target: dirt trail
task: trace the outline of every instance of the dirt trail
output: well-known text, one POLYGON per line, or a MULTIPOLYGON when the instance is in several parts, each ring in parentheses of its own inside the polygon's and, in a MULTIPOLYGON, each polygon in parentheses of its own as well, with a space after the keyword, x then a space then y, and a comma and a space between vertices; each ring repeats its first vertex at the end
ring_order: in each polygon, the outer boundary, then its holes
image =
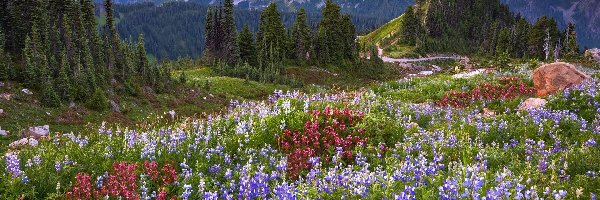
POLYGON ((385 62, 392 63, 396 63, 401 62, 399 63, 419 62, 435 60, 461 60, 465 58, 458 56, 439 56, 423 58, 392 58, 384 56, 383 55, 383 49, 379 48, 378 49, 378 53, 380 58, 385 62))

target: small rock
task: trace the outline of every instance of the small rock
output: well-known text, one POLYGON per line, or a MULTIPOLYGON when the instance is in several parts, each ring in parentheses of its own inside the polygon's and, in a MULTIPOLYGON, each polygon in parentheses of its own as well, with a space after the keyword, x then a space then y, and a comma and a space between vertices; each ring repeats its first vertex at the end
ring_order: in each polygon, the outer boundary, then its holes
POLYGON ((2 109, 0 109, 0 115, 1 117, 4 113, 4 110, 2 109))
POLYGON ((8 135, 8 131, 4 130, 3 131, 0 127, 0 136, 7 136, 8 135))
POLYGON ((76 106, 77 105, 73 102, 70 102, 69 104, 69 108, 75 108, 76 106))
POLYGON ((121 113, 120 107, 119 106, 115 101, 111 100, 110 99, 111 110, 118 113, 121 113))
POLYGON ((439 66, 435 65, 432 65, 432 69, 433 67, 432 71, 436 72, 440 72, 442 70, 439 66))
POLYGON ((21 91, 26 94, 28 95, 32 95, 33 94, 29 89, 25 88, 26 89, 22 89, 21 91))
POLYGON ((0 87, 4 87, 5 83, 4 85, 4 82, 0 82, 0 87))
POLYGON ((12 98, 13 94, 3 93, 1 95, 0 93, 0 98, 6 100, 6 101, 10 101, 12 98))
POLYGON ((15 141, 9 144, 9 147, 12 149, 18 149, 26 146, 30 146, 33 147, 38 145, 38 141, 36 139, 32 138, 22 138, 22 139, 15 141))
POLYGON ((483 117, 485 117, 492 118, 496 116, 496 113, 490 109, 488 108, 484 108, 483 111, 483 117))
POLYGON ((47 137, 49 134, 49 125, 43 125, 45 126, 31 127, 21 132, 20 137, 23 138, 28 138, 30 137, 35 139, 39 139, 43 137, 47 137))
POLYGON ((520 105, 519 110, 525 110, 538 108, 543 107, 547 104, 547 100, 539 98, 530 98, 526 100, 520 105))
POLYGON ((591 78, 589 76, 582 72, 576 69, 576 67, 570 64, 561 62, 556 62, 558 63, 547 64, 539 67, 533 71, 533 77, 532 77, 536 91, 537 96, 546 96, 554 93, 565 88, 580 84, 584 81, 591 78))

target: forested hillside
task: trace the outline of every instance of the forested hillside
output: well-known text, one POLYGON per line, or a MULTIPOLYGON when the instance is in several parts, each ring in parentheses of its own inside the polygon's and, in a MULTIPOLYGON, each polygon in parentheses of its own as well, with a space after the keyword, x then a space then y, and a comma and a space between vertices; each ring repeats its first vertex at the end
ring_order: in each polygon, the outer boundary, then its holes
POLYGON ((375 34, 385 36, 383 39, 373 42, 374 35, 363 38, 363 46, 376 45, 389 51, 393 51, 405 46, 414 46, 417 53, 445 53, 476 54, 500 57, 525 57, 543 60, 553 60, 565 57, 571 57, 577 55, 579 50, 576 34, 576 26, 571 24, 564 30, 559 29, 555 19, 544 17, 539 18, 534 24, 530 24, 527 20, 520 15, 516 15, 510 12, 509 8, 498 0, 447 0, 443 1, 419 0, 415 6, 409 7, 398 22, 390 23, 388 25, 397 27, 384 29, 387 32, 375 34))
MULTIPOLYGON (((188 56, 198 58, 203 50, 205 42, 204 38, 205 20, 207 6, 195 3, 185 2, 174 2, 172 3, 167 3, 157 6, 149 3, 129 5, 117 5, 116 11, 121 14, 121 19, 117 25, 117 29, 122 37, 126 38, 143 34, 147 42, 147 51, 161 60, 167 58, 171 59, 188 56)), ((237 8, 235 13, 236 27, 238 31, 241 31, 244 25, 248 25, 252 32, 257 32, 259 27, 260 10, 249 10, 237 8)), ((358 32, 364 32, 370 30, 386 21, 385 19, 359 16, 352 16, 352 20, 355 25, 358 32)), ((312 29, 316 28, 316 24, 320 19, 321 14, 319 11, 311 12, 306 12, 308 26, 312 29)), ((295 13, 287 11, 280 11, 282 20, 286 28, 289 29, 295 20, 295 13)))
POLYGON ((134 41, 122 41, 115 29, 111 1, 106 1, 105 7, 107 19, 106 24, 99 33, 94 12, 94 4, 92 0, 72 1, 65 0, 59 1, 41 1, 0 1, 0 31, 3 36, 0 42, 0 58, 0 81, 14 81, 22 84, 40 94, 42 103, 47 106, 55 107, 73 102, 86 103, 91 109, 104 110, 108 108, 107 96, 130 95, 138 95, 141 87, 149 87, 160 93, 168 83, 170 73, 166 70, 149 64, 146 55, 144 40, 141 35, 134 41))

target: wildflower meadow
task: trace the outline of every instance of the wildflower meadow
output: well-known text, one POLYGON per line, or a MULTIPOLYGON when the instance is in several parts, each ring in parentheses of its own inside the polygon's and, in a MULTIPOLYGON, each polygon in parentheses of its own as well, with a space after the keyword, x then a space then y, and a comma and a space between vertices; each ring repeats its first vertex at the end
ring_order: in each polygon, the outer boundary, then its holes
POLYGON ((331 91, 323 93, 276 92, 265 101, 231 102, 227 110, 195 119, 185 118, 169 121, 149 119, 147 125, 132 127, 104 123, 82 132, 55 133, 35 146, 5 153, 2 158, 0 178, 0 199, 297 199, 595 199, 600 193, 600 98, 598 80, 591 80, 545 98, 549 102, 543 107, 522 109, 523 100, 534 96, 531 80, 516 73, 495 72, 468 79, 454 79, 446 75, 407 79, 382 83, 354 91, 331 91))

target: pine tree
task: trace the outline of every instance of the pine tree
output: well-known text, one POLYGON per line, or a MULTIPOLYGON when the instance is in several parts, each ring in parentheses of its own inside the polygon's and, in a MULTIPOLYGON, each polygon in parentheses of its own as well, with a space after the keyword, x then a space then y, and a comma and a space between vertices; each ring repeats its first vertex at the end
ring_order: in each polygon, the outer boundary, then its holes
POLYGON ((223 31, 224 33, 223 38, 223 42, 222 46, 224 53, 224 60, 231 66, 235 65, 237 62, 239 54, 238 55, 237 37, 235 21, 234 14, 234 7, 233 0, 225 0, 224 4, 223 15, 224 13, 223 20, 223 31))
POLYGON ((261 12, 260 22, 259 27, 259 31, 257 35, 257 44, 259 55, 259 64, 263 69, 270 65, 274 65, 274 63, 278 63, 282 62, 286 54, 285 49, 286 38, 286 33, 285 28, 281 20, 280 14, 275 3, 271 3, 266 9, 261 12))
POLYGON ((10 61, 7 55, 4 51, 4 36, 2 31, 0 28, 0 81, 5 81, 9 80, 9 67, 10 67, 9 63, 10 61))
POLYGON ((579 51, 579 47, 577 41, 577 36, 575 24, 571 23, 569 23, 565 34, 565 47, 564 51, 565 57, 572 59, 580 56, 579 51))
POLYGON ((319 41, 318 43, 319 47, 318 55, 320 63, 327 64, 339 61, 343 59, 343 52, 338 51, 343 49, 343 40, 341 32, 342 31, 338 26, 341 22, 340 7, 331 0, 327 0, 325 3, 325 7, 322 11, 322 19, 318 26, 318 32, 317 36, 319 41))
POLYGON ((408 6, 403 15, 403 19, 401 25, 402 28, 401 33, 401 37, 402 35, 401 41, 403 44, 410 45, 416 45, 417 35, 417 31, 419 30, 418 26, 420 26, 420 24, 418 20, 414 11, 413 6, 408 6))
POLYGON ((214 28, 214 23, 212 7, 209 7, 207 11, 207 12, 205 20, 205 44, 203 56, 206 58, 211 59, 214 55, 214 28))
POLYGON ((48 76, 41 78, 44 80, 42 86, 41 96, 42 104, 49 107, 57 107, 61 105, 60 99, 58 95, 54 89, 54 86, 52 82, 52 78, 48 76))
POLYGON ((340 20, 340 24, 342 28, 340 37, 341 35, 342 47, 341 52, 343 56, 342 59, 350 61, 354 61, 354 59, 358 57, 358 50, 356 42, 356 36, 357 38, 356 29, 352 22, 351 16, 346 14, 342 16, 340 20))
POLYGON ((309 60, 311 56, 309 52, 310 52, 311 46, 310 35, 310 31, 307 24, 306 12, 304 8, 301 8, 297 14, 295 23, 293 26, 292 38, 294 41, 294 46, 295 58, 300 61, 304 61, 305 62, 309 60))
POLYGON ((513 36, 513 40, 512 38, 513 44, 512 50, 513 54, 512 55, 516 57, 524 57, 527 53, 527 47, 528 49, 527 40, 527 36, 529 32, 530 28, 530 24, 524 18, 518 17, 517 16, 517 20, 514 30, 515 34, 513 36))
POLYGON ((254 37, 253 33, 250 30, 248 25, 246 24, 243 29, 239 36, 238 40, 238 44, 240 51, 240 61, 243 62, 247 63, 251 66, 257 66, 256 55, 256 49, 254 37))
POLYGON ((68 101, 72 100, 70 93, 72 90, 70 83, 70 82, 67 71, 68 66, 68 62, 65 50, 63 49, 60 54, 61 56, 61 63, 58 67, 59 69, 58 76, 55 83, 55 87, 58 95, 63 99, 70 100, 68 101))
POLYGON ((500 32, 498 38, 496 42, 496 54, 497 56, 501 54, 507 53, 511 51, 510 46, 511 43, 510 38, 511 40, 510 30, 507 28, 503 28, 500 32))
POLYGON ((144 82, 151 84, 154 84, 153 79, 154 74, 152 72, 150 68, 146 54, 145 46, 144 42, 144 38, 142 34, 140 34, 136 45, 135 64, 136 72, 143 78, 144 82))

